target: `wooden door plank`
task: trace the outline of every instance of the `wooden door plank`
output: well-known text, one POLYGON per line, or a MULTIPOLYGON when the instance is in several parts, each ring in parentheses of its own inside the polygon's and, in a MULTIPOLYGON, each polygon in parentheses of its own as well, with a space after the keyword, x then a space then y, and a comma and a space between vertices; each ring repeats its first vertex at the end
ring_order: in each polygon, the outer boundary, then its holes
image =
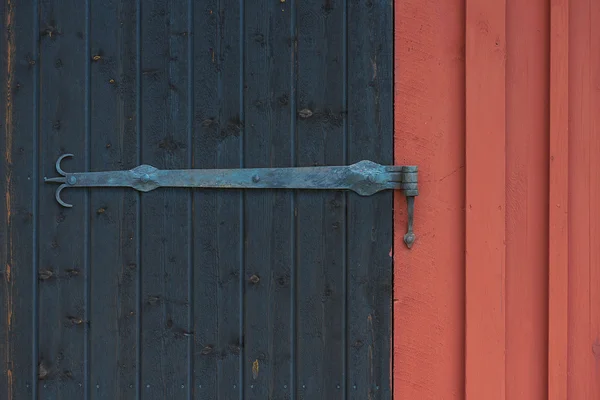
MULTIPOLYGON (((142 294, 142 373, 141 380, 143 398, 188 398, 187 389, 189 369, 188 361, 188 338, 192 330, 188 325, 190 308, 188 281, 190 262, 189 254, 191 226, 190 194, 185 190, 163 188, 146 194, 142 201, 141 223, 142 229, 141 282, 142 294)), ((189 150, 190 146, 187 127, 189 106, 188 91, 188 45, 187 0, 172 1, 157 1, 142 6, 142 30, 141 54, 142 132, 141 155, 142 163, 149 164, 161 169, 190 168, 189 150)))
MULTIPOLYGON (((137 363, 138 339, 138 287, 140 271, 137 258, 139 235, 137 224, 138 194, 129 188, 98 188, 91 191, 90 224, 90 292, 92 299, 90 311, 93 320, 90 326, 90 377, 92 398, 134 398, 138 389, 138 374, 140 367, 137 363)), ((137 122, 137 37, 137 3, 128 1, 102 1, 91 3, 90 60, 90 106, 91 152, 90 167, 94 171, 130 169, 136 167, 139 160, 137 122)))
POLYGON ((505 399, 505 324, 506 302, 505 283, 505 204, 506 200, 505 181, 506 163, 505 74, 506 42, 505 27, 506 1, 486 1, 468 0, 466 4, 466 356, 466 396, 467 400, 482 399, 505 399))
MULTIPOLYGON (((296 363, 297 395, 301 398, 318 398, 339 399, 344 398, 345 358, 345 288, 346 270, 345 239, 345 210, 344 193, 335 191, 322 193, 299 190, 296 203, 297 223, 296 267, 297 341, 296 363)), ((328 165, 343 165, 345 161, 345 119, 344 86, 345 52, 344 43, 345 3, 322 3, 297 1, 297 37, 292 37, 295 52, 294 59, 298 60, 296 109, 297 115, 297 166, 328 165)))
MULTIPOLYGON (((382 192, 370 197, 360 197, 352 193, 347 198, 346 274, 347 284, 346 302, 347 326, 346 340, 347 366, 346 399, 389 399, 392 395, 391 368, 392 286, 392 258, 390 254, 393 243, 393 196, 391 192, 382 192)), ((346 102, 347 118, 347 164, 366 159, 388 165, 393 163, 393 47, 393 10, 390 2, 348 2, 346 34, 347 50, 346 102)))
POLYGON ((550 201, 549 214, 549 274, 548 391, 549 400, 567 400, 568 377, 567 373, 568 337, 569 261, 569 164, 569 52, 569 0, 556 0, 551 2, 550 17, 550 79, 549 102, 550 129, 549 196, 550 201))
POLYGON ((465 131, 465 74, 464 43, 465 2, 459 0, 445 1, 402 0, 395 3, 395 163, 399 165, 419 165, 419 195, 416 199, 415 225, 417 241, 409 251, 402 240, 406 229, 406 199, 399 193, 395 196, 394 287, 394 399, 415 400, 464 399, 464 319, 465 273, 464 269, 465 131))
MULTIPOLYGON (((201 400, 216 392, 218 397, 229 398, 241 397, 243 390, 242 384, 244 352, 243 324, 242 315, 243 311, 244 261, 242 253, 243 211, 243 192, 233 190, 202 190, 195 193, 194 210, 194 219, 199 231, 196 243, 197 270, 194 276, 195 308, 195 327, 201 334, 196 340, 195 361, 201 372, 196 379, 195 395, 201 400)), ((244 130, 242 110, 243 90, 241 78, 241 18, 240 1, 226 0, 207 4, 205 8, 195 4, 194 24, 197 40, 194 47, 195 61, 200 65, 195 76, 196 87, 194 119, 196 126, 197 143, 194 153, 194 164, 196 168, 239 168, 243 166, 243 138, 244 130)))
MULTIPOLYGON (((223 365, 231 365, 225 370, 233 370, 237 364, 227 352, 227 340, 221 348, 220 333, 223 329, 219 323, 224 308, 220 276, 220 255, 227 255, 219 241, 220 220, 218 210, 219 192, 211 190, 199 190, 193 192, 194 259, 193 290, 194 349, 193 353, 194 375, 194 399, 219 398, 223 365)), ((194 90, 193 103, 193 168, 216 168, 220 132, 220 111, 222 107, 220 47, 220 10, 217 0, 203 1, 204 7, 193 6, 193 86, 194 90)), ((234 332, 237 325, 233 323, 226 328, 234 332)), ((226 292, 235 296, 236 291, 235 287, 226 292)), ((231 374, 228 378, 237 382, 237 375, 231 374)), ((236 393, 230 386, 225 393, 236 393)), ((231 253, 236 254, 235 250, 231 248, 231 253)), ((234 261, 233 267, 238 264, 234 261)))
MULTIPOLYGON (((245 289, 244 330, 245 357, 244 362, 244 399, 288 398, 292 389, 290 370, 291 355, 290 308, 291 297, 290 276, 292 265, 291 259, 294 234, 290 235, 293 216, 291 191, 246 191, 245 196, 245 222, 244 243, 245 273, 243 277, 245 289)), ((293 160, 294 144, 291 132, 290 91, 290 79, 292 71, 291 45, 289 39, 291 19, 290 4, 268 1, 261 1, 244 8, 244 82, 245 92, 244 99, 245 167, 253 168, 268 167, 290 167, 293 160)))
MULTIPOLYGON (((86 398, 89 392, 87 343, 89 326, 89 300, 87 289, 89 274, 89 221, 87 217, 89 210, 88 190, 64 190, 61 195, 65 201, 74 205, 72 209, 62 208, 54 198, 55 185, 45 185, 40 193, 39 332, 39 374, 44 378, 39 380, 39 399, 86 398)), ((75 159, 66 161, 63 166, 64 170, 85 171, 89 166, 89 133, 86 118, 88 105, 86 85, 88 60, 86 22, 90 16, 85 2, 73 0, 59 3, 40 3, 40 68, 39 93, 40 97, 39 126, 41 133, 40 162, 45 176, 55 176, 54 163, 62 153, 72 153, 76 155, 75 159)))
POLYGON ((37 151, 38 145, 37 110, 35 106, 38 63, 33 57, 36 52, 35 30, 31 25, 37 22, 34 3, 17 4, 6 1, 0 8, 0 20, 3 27, 0 37, 0 74, 2 81, 0 88, 0 148, 1 160, 0 191, 3 195, 0 217, 0 357, 2 365, 0 369, 0 392, 3 398, 10 399, 27 398, 37 393, 37 369, 34 365, 37 355, 37 240, 38 218, 37 209, 39 178, 37 151))

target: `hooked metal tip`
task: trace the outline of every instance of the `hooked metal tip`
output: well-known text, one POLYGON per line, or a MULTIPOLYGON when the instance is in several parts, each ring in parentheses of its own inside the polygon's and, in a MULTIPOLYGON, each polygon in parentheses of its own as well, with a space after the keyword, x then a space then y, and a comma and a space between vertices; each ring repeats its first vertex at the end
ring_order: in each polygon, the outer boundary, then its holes
POLYGON ((55 166, 58 173, 63 176, 66 176, 66 172, 62 170, 62 169, 60 166, 61 163, 64 158, 67 158, 74 157, 74 155, 69 153, 68 154, 64 154, 57 159, 55 166))
POLYGON ((57 189, 55 193, 55 197, 58 203, 64 207, 70 208, 74 206, 71 204, 65 203, 60 197, 60 193, 64 188, 68 186, 66 183, 61 185, 57 188, 57 189))

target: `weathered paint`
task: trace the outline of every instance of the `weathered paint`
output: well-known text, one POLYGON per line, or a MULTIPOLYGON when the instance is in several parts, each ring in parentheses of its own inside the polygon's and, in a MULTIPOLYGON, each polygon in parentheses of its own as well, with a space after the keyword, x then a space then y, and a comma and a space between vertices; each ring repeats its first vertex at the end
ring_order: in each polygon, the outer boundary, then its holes
POLYGON ((420 194, 416 199, 415 227, 418 237, 411 251, 403 248, 401 227, 407 223, 401 195, 395 198, 394 299, 394 399, 460 399, 464 389, 464 171, 465 164, 464 147, 464 95, 465 91, 464 68, 464 2, 459 0, 439 2, 435 1, 396 1, 395 72, 395 162, 419 164, 420 194))
POLYGON ((505 368, 506 346, 506 167, 506 66, 507 53, 506 32, 506 4, 504 0, 492 1, 466 0, 465 70, 466 82, 465 145, 466 161, 465 168, 466 178, 465 285, 465 398, 469 400, 483 399, 502 400, 506 398, 505 368), (483 377, 481 371, 487 371, 483 377))
POLYGON ((412 2, 407 0, 396 2, 396 160, 419 164, 422 184, 417 206, 415 230, 424 232, 411 251, 403 249, 399 240, 404 222, 403 209, 396 210, 395 281, 395 396, 400 399, 569 399, 598 398, 599 392, 600 319, 598 313, 600 257, 595 245, 599 239, 600 154, 599 115, 600 60, 598 56, 600 4, 591 0, 521 1, 412 2), (442 169, 451 174, 447 180, 436 179, 442 169), (466 158, 465 170, 456 171, 458 162, 466 158))
POLYGON ((545 366, 547 362, 548 283, 548 168, 549 164, 548 145, 549 113, 548 103, 549 75, 548 61, 549 57, 549 6, 546 0, 527 1, 509 0, 507 4, 506 19, 507 56, 506 63, 506 284, 506 365, 506 399, 547 399, 547 372, 545 366))
MULTIPOLYGON (((392 279, 393 195, 388 191, 365 197, 339 191, 160 190, 142 194, 118 188, 80 189, 68 194, 75 207, 67 210, 56 205, 52 186, 43 183, 43 176, 51 176, 57 156, 75 152, 69 171, 126 170, 146 162, 162 169, 349 165, 365 159, 389 166, 393 160, 393 19, 391 2, 269 1, 256 2, 203 0, 103 1, 37 1, 13 3, 11 62, 15 73, 7 75, 6 30, 0 39, 0 76, 9 76, 12 85, 3 80, 0 113, 11 110, 10 135, 0 141, 2 171, 10 171, 10 182, 2 177, 0 188, 12 190, 0 221, 0 260, 12 259, 0 286, 1 344, 1 359, 12 361, 0 365, 0 397, 17 398, 383 398, 391 398, 392 279), (6 276, 15 292, 6 291, 6 276), (12 321, 6 338, 6 316, 12 321), (12 253, 4 252, 9 237, 12 253)), ((7 7, 3 2, 0 11, 5 22, 7 7)))
POLYGON ((35 162, 27 155, 34 154, 35 142, 33 124, 35 109, 32 105, 34 89, 34 32, 31 28, 33 3, 9 1, 0 5, 0 20, 2 24, 0 35, 0 74, 2 81, 0 88, 0 131, 2 135, 0 142, 0 193, 4 194, 0 216, 0 269, 2 276, 0 283, 0 353, 1 366, 0 391, 3 397, 21 398, 32 394, 34 372, 30 365, 35 364, 32 358, 32 344, 36 342, 36 337, 22 332, 32 332, 35 313, 31 289, 35 282, 34 276, 36 252, 32 239, 34 235, 34 210, 35 196, 32 190, 31 180, 36 178, 36 174, 31 171, 35 162), (24 348, 29 350, 24 353, 20 351, 24 348))
POLYGON ((549 176, 549 249, 549 271, 548 372, 548 400, 565 400, 568 395, 568 342, 569 266, 568 262, 569 252, 569 122, 569 83, 568 74, 570 62, 569 51, 569 0, 554 0, 550 10, 551 21, 550 34, 550 79, 549 104, 550 112, 549 149, 550 155, 549 176))
POLYGON ((4 52, 6 81, 4 91, 4 134, 5 138, 4 149, 5 167, 4 171, 5 227, 6 227, 4 273, 4 303, 3 307, 5 314, 4 357, 6 368, 6 389, 8 398, 12 398, 13 394, 14 379, 12 372, 14 368, 12 355, 14 344, 12 340, 13 320, 14 281, 10 278, 13 266, 13 248, 14 244, 13 233, 13 228, 11 223, 12 213, 11 199, 13 195, 12 168, 13 137, 14 133, 12 117, 13 117, 13 102, 12 93, 14 89, 14 59, 15 47, 13 27, 14 13, 14 8, 12 1, 8 0, 5 6, 4 15, 4 25, 2 33, 5 37, 4 52))

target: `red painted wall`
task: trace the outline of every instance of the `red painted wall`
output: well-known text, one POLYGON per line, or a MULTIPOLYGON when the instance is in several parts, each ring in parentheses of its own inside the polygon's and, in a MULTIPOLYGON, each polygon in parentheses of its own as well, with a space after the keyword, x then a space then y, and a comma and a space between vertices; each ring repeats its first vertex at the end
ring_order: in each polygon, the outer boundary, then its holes
POLYGON ((600 2, 592 0, 442 0, 400 0, 395 2, 395 63, 396 162, 420 165, 420 194, 416 203, 415 228, 418 239, 411 251, 402 246, 406 222, 403 197, 396 198, 395 294, 394 299, 394 393, 396 399, 600 399, 600 392, 600 165, 600 2))

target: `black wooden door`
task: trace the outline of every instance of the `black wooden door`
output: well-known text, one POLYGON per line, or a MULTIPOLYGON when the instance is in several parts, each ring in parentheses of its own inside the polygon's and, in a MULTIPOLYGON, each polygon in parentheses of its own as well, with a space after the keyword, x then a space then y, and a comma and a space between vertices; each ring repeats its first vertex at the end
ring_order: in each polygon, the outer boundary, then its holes
POLYGON ((43 176, 54 176, 54 161, 65 152, 76 156, 62 166, 71 171, 130 169, 144 162, 159 168, 190 168, 343 165, 366 159, 391 165, 393 132, 393 23, 392 1, 210 0, 61 0, 2 1, 1 5, 0 61, 1 189, 4 197, 0 221, 0 399, 135 399, 371 399, 391 397, 392 195, 389 191, 365 198, 345 192, 194 190, 162 189, 142 194, 130 189, 75 189, 62 192, 74 208, 61 208, 54 199, 55 186, 44 184, 43 176))

